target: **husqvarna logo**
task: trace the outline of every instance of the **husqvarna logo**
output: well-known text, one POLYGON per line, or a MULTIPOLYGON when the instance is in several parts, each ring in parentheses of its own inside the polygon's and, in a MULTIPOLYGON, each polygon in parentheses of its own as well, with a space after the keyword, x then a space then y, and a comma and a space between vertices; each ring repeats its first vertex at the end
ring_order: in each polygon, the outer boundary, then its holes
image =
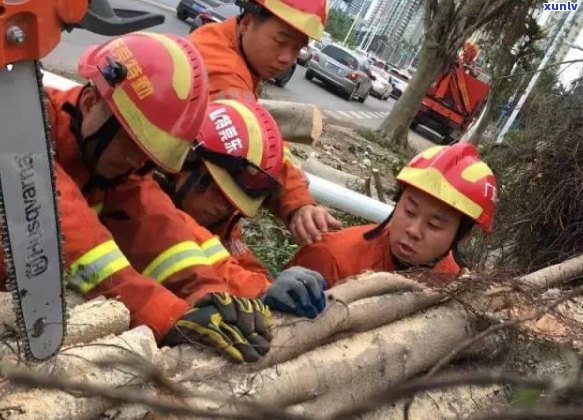
POLYGON ((578 8, 578 2, 573 2, 570 1, 562 3, 548 2, 547 2, 543 4, 544 9, 542 10, 549 11, 576 11, 578 8))

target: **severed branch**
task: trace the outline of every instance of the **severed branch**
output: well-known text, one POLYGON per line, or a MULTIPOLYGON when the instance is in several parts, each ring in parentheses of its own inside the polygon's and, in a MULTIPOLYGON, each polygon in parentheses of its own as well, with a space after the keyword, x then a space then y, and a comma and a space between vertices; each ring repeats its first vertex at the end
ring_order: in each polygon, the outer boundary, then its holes
POLYGON ((143 405, 159 413, 165 414, 197 416, 203 418, 221 418, 242 420, 253 419, 269 419, 273 418, 295 420, 306 419, 302 416, 292 415, 282 410, 262 405, 219 398, 215 396, 201 394, 192 396, 205 400, 234 405, 233 412, 220 412, 194 408, 184 404, 166 402, 161 400, 148 397, 142 394, 121 388, 107 387, 89 383, 83 383, 65 378, 52 375, 43 375, 26 369, 18 368, 5 364, 0 364, 0 376, 16 384, 28 387, 63 391, 70 393, 80 393, 90 396, 102 397, 117 403, 129 403, 143 405))
POLYGON ((463 351, 472 345, 478 343, 486 337, 500 330, 514 327, 525 322, 535 320, 552 311, 559 305, 575 297, 583 294, 583 285, 575 288, 561 297, 553 301, 548 305, 538 310, 532 315, 521 317, 494 325, 493 325, 463 342, 453 350, 427 373, 426 377, 430 377, 432 376, 445 366, 449 364, 458 355, 463 351))
POLYGON ((540 408, 535 407, 531 408, 518 408, 506 410, 497 413, 493 412, 490 412, 484 415, 472 416, 468 419, 475 420, 509 420, 513 419, 522 420, 526 419, 530 420, 534 420, 538 419, 543 420, 555 419, 566 420, 580 420, 583 416, 583 408, 575 407, 562 407, 540 408))
MULTIPOLYGON (((549 378, 533 378, 505 372, 485 372, 481 373, 469 373, 413 380, 403 384, 384 389, 364 403, 359 404, 350 409, 337 414, 336 418, 342 419, 360 416, 375 409, 380 405, 390 404, 402 398, 414 395, 420 392, 466 385, 491 385, 496 384, 540 388, 546 390, 559 390, 563 393, 569 391, 583 392, 583 384, 578 382, 572 383, 565 383, 549 378)), ((488 416, 479 418, 492 418, 490 413, 488 416)), ((578 409, 579 414, 583 413, 583 409, 578 409)), ((495 417, 502 419, 503 417, 495 417)))

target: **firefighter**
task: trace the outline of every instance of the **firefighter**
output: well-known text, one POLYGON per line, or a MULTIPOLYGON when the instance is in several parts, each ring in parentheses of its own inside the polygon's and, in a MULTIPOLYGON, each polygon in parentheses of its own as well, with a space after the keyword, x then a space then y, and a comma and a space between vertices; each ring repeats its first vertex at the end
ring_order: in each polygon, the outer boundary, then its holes
POLYGON ((88 49, 79 61, 79 74, 89 83, 64 92, 47 89, 49 117, 56 149, 57 173, 68 285, 89 298, 100 295, 119 299, 129 308, 132 325, 144 324, 152 329, 158 341, 171 345, 196 341, 219 349, 236 362, 255 361, 269 350, 269 310, 258 297, 268 285, 264 276, 246 277, 244 287, 236 283, 241 268, 230 256, 219 240, 178 210, 153 179, 151 172, 155 166, 172 173, 180 170, 205 117, 207 105, 208 89, 203 60, 189 40, 175 36, 142 32, 122 36, 88 49), (222 275, 226 270, 232 274, 230 283, 222 275))
POLYGON ((400 172, 397 177, 399 188, 394 211, 384 222, 376 226, 371 225, 359 226, 328 234, 318 243, 302 247, 288 265, 303 266, 319 272, 326 278, 328 287, 332 287, 339 281, 367 270, 392 272, 414 268, 430 268, 430 280, 436 285, 444 285, 454 280, 463 270, 457 251, 459 243, 469 238, 473 227, 477 225, 486 233, 492 232, 496 195, 496 180, 491 170, 480 158, 476 147, 471 144, 456 144, 451 146, 435 146, 421 153, 411 160, 400 172))
MULTIPOLYGON (((327 0, 238 0, 237 4, 242 8, 242 15, 219 23, 206 25, 191 33, 190 38, 200 52, 207 67, 211 100, 224 99, 236 99, 248 102, 256 100, 260 81, 270 79, 288 69, 295 61, 301 48, 307 44, 310 38, 321 39, 327 18, 327 0)), ((309 244, 321 240, 322 234, 340 228, 340 222, 331 216, 325 208, 318 206, 309 192, 307 179, 303 173, 292 164, 290 150, 284 145, 284 162, 277 178, 281 186, 279 194, 273 194, 267 205, 268 209, 284 222, 298 243, 309 244)), ((298 268, 291 268, 279 275, 269 289, 266 302, 275 303, 280 310, 302 316, 315 316, 325 303, 321 287, 325 282, 321 275, 309 270, 298 268), (290 293, 296 298, 288 305, 282 305, 283 300, 287 301, 290 293)), ((234 256, 250 256, 251 252, 238 233, 239 229, 235 220, 232 239, 227 247, 234 256)), ((219 211, 213 214, 208 207, 204 221, 199 215, 198 221, 211 229, 222 222, 226 214, 219 211)), ((198 200, 197 194, 192 194, 183 201, 184 208, 198 206, 200 202, 190 205, 189 201, 198 200)), ((265 273, 264 269, 254 263, 246 267, 265 273)), ((257 259, 244 257, 241 262, 245 264, 257 259)))
MULTIPOLYGON (((243 11, 239 17, 228 19, 224 22, 205 25, 191 33, 190 38, 200 52, 207 67, 211 99, 225 99, 256 100, 256 92, 260 81, 270 79, 289 68, 295 61, 301 48, 307 44, 310 38, 320 39, 327 19, 327 0, 236 0, 243 11)), ((284 147, 284 162, 279 179, 283 190, 270 202, 270 209, 287 225, 295 239, 303 245, 321 240, 322 233, 340 228, 340 223, 322 207, 317 205, 308 190, 306 176, 292 164, 289 148, 284 147)))
MULTIPOLYGON (((274 119, 265 108, 255 101, 238 101, 230 99, 211 102, 201 130, 179 175, 166 174, 157 178, 177 207, 188 214, 202 227, 217 235, 230 253, 251 276, 263 275, 266 282, 271 282, 268 272, 243 241, 239 220, 244 217, 249 218, 255 217, 260 207, 275 196, 281 189, 278 177, 283 166, 283 144, 280 132, 274 119)), ((289 283, 295 292, 296 304, 285 311, 301 316, 315 317, 325 302, 322 292, 323 277, 317 273, 295 268, 291 268, 277 276, 275 283, 267 291, 265 298, 269 301, 278 301, 278 289, 289 283)), ((238 284, 245 284, 244 272, 239 274, 238 284)), ((233 274, 225 273, 227 279, 233 274)))

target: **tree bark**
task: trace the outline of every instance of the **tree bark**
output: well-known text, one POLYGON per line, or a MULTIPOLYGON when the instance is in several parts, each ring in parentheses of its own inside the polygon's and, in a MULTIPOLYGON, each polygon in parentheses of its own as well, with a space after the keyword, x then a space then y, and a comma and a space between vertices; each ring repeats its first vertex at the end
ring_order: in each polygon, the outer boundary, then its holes
POLYGON ((396 144, 402 147, 407 146, 409 128, 412 121, 419 108, 427 90, 432 83, 438 73, 444 66, 445 60, 441 55, 438 49, 424 46, 421 58, 417 70, 410 81, 408 87, 400 98, 389 115, 383 122, 380 129, 385 133, 385 142, 396 144))

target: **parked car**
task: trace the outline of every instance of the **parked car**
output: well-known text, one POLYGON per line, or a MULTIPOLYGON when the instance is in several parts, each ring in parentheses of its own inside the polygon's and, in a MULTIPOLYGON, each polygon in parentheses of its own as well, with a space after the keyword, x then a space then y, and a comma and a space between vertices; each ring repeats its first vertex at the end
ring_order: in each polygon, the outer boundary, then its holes
MULTIPOLYGON (((231 17, 238 16, 241 12, 241 8, 232 2, 227 3, 223 3, 199 13, 197 17, 193 21, 190 31, 191 32, 209 23, 217 22, 221 22, 231 17)), ((295 72, 296 64, 294 62, 285 72, 269 81, 274 83, 279 87, 284 87, 289 81, 295 72)))
POLYGON ((381 100, 388 100, 393 88, 390 80, 391 78, 388 73, 381 69, 377 67, 371 67, 371 71, 375 78, 372 82, 372 87, 371 94, 381 100))
POLYGON ((222 4, 213 8, 208 9, 198 14, 194 19, 191 25, 190 33, 191 32, 206 24, 216 22, 221 22, 232 16, 237 16, 240 12, 240 7, 231 2, 226 4, 222 4))
POLYGON ((327 44, 320 52, 315 54, 309 62, 305 75, 306 79, 311 80, 315 78, 320 80, 334 87, 340 91, 345 100, 350 100, 356 97, 361 104, 367 99, 372 89, 372 75, 369 67, 367 61, 356 53, 346 48, 332 44, 327 44))
POLYGON ((409 74, 398 69, 390 69, 388 72, 391 77, 393 86, 392 92, 391 92, 390 96, 396 99, 400 97, 408 86, 408 83, 411 77, 409 74))
POLYGON ((323 46, 321 42, 312 40, 309 44, 302 48, 296 61, 299 64, 303 66, 307 66, 312 57, 317 51, 321 50, 323 46))
POLYGON ((213 8, 224 3, 219 0, 180 0, 180 1, 176 9, 176 13, 178 18, 185 21, 189 18, 195 18, 202 12, 210 8, 213 8))

